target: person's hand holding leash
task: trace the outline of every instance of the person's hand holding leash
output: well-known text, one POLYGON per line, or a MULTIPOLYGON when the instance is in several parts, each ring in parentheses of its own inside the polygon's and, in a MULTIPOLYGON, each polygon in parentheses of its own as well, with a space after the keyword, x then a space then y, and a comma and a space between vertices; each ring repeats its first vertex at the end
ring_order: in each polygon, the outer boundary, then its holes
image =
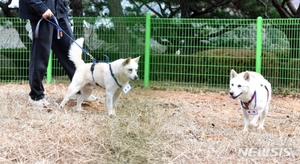
POLYGON ((49 9, 41 16, 44 18, 51 18, 53 14, 51 10, 49 9))

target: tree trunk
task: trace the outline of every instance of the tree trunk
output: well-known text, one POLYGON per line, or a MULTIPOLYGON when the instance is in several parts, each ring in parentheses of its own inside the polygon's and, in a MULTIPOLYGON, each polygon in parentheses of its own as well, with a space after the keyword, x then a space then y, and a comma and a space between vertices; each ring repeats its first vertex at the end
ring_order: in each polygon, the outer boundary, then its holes
POLYGON ((72 15, 75 17, 82 17, 83 15, 83 9, 82 0, 70 0, 70 7, 73 11, 72 15))
MULTIPOLYGON (((290 45, 290 57, 293 58, 299 58, 300 56, 299 48, 300 44, 299 39, 296 37, 299 36, 299 23, 296 23, 294 24, 287 24, 279 25, 279 26, 284 33, 285 33, 289 41, 290 45)), ((282 18, 289 18, 289 15, 284 8, 281 3, 277 0, 272 0, 272 3, 275 8, 282 18)), ((300 9, 299 6, 294 16, 294 18, 295 18, 299 18, 300 16, 300 9)), ((295 23, 296 21, 296 19, 295 19, 295 23)))
MULTIPOLYGON (((83 9, 82 0, 70 0, 70 7, 72 10, 73 11, 72 14, 73 17, 81 17, 83 16, 83 9)), ((83 25, 83 20, 79 19, 73 19, 73 25, 74 29, 73 27, 74 38, 76 39, 80 37, 83 37, 84 32, 83 25)))
POLYGON ((181 14, 181 18, 189 18, 191 14, 191 11, 188 0, 180 0, 180 4, 181 14))
POLYGON ((109 17, 110 16, 111 17, 123 17, 123 9, 121 4, 121 0, 108 0, 108 6, 110 13, 109 17))
POLYGON ((108 0, 108 4, 109 12, 110 10, 109 16, 112 17, 112 22, 114 23, 115 35, 115 39, 113 39, 117 42, 118 46, 118 48, 119 56, 116 58, 123 58, 128 57, 129 54, 128 53, 130 49, 129 44, 129 39, 127 34, 126 25, 127 27, 126 23, 127 23, 125 19, 119 19, 115 17, 124 17, 122 5, 120 0, 108 0))

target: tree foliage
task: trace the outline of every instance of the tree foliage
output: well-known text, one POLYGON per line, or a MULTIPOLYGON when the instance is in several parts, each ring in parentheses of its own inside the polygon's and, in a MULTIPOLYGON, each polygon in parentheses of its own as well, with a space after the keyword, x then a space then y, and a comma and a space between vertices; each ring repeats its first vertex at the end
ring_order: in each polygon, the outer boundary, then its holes
MULTIPOLYGON (((73 16, 102 16, 105 8, 108 8, 109 12, 109 16, 143 16, 147 12, 152 12, 156 17, 167 18, 177 17, 190 18, 255 18, 259 16, 267 18, 283 18, 300 17, 300 11, 298 6, 294 6, 293 2, 294 0, 126 0, 131 6, 122 8, 120 0, 69 0, 70 6, 73 16)), ((17 7, 9 7, 13 0, 0 0, 1 15, 5 17, 17 17, 17 7)))
POLYGON ((18 16, 18 8, 16 7, 9 7, 9 6, 12 2, 12 0, 0 0, 0 6, 2 13, 0 15, 6 17, 14 17, 18 16))
MULTIPOLYGON (((75 17, 80 17, 84 16, 89 17, 100 17, 105 15, 104 10, 108 10, 109 11, 107 16, 111 17, 134 16, 144 16, 146 12, 151 12, 153 17, 168 18, 249 18, 256 18, 259 16, 266 18, 287 18, 300 17, 300 8, 294 5, 292 0, 127 0, 128 6, 126 7, 122 6, 123 1, 119 0, 70 0, 71 15, 75 17)), ((1 14, 6 17, 17 17, 17 12, 16 8, 10 8, 9 6, 13 0, 0 0, 0 7, 2 12, 1 14)), ((119 32, 121 34, 116 34, 118 42, 127 43, 128 38, 122 37, 121 33, 126 33, 126 26, 124 23, 114 22, 114 18, 110 20, 116 25, 114 30, 119 32)), ((171 36, 178 36, 174 38, 179 38, 185 35, 188 35, 188 37, 193 38, 194 33, 190 32, 187 34, 185 29, 191 29, 190 24, 186 24, 181 27, 182 31, 174 31, 169 34, 171 36)), ((300 29, 297 27, 290 27, 293 26, 288 24, 289 28, 277 26, 278 29, 282 29, 288 38, 292 38, 292 36, 298 36, 299 31, 284 31, 286 29, 300 29)), ((83 28, 82 21, 81 24, 74 25, 75 37, 77 33, 81 36, 83 28)), ((184 42, 190 46, 198 44, 199 40, 200 39, 196 38, 193 40, 191 39, 184 42)), ((216 37, 217 35, 221 35, 228 31, 220 30, 209 37, 216 37)), ((298 41, 291 40, 290 42, 292 49, 299 45, 298 41)), ((16 27, 19 33, 25 30, 20 27, 16 27)), ((124 45, 124 48, 119 48, 125 52, 126 46, 128 45, 124 45)), ((180 40, 174 40, 173 42, 179 44, 180 40)), ((298 56, 298 52, 294 52, 290 53, 298 56)), ((175 29, 176 23, 170 27, 175 29)), ((231 30, 238 27, 225 28, 231 30)), ((24 40, 28 38, 20 38, 24 40)), ((188 53, 190 50, 186 50, 188 53)))
POLYGON ((99 16, 103 15, 103 13, 104 7, 108 5, 107 2, 107 1, 91 0, 83 0, 82 5, 83 3, 83 9, 82 9, 84 13, 84 16, 91 17, 99 16))
MULTIPOLYGON (((277 10, 272 6, 275 4, 270 1, 256 0, 128 0, 135 7, 128 9, 132 15, 135 11, 137 16, 139 16, 141 8, 146 8, 146 11, 150 11, 158 17, 165 18, 175 17, 190 18, 255 18, 261 16, 268 18, 275 18, 280 16, 277 10)), ((289 8, 293 7, 290 4, 288 7, 289 8)))

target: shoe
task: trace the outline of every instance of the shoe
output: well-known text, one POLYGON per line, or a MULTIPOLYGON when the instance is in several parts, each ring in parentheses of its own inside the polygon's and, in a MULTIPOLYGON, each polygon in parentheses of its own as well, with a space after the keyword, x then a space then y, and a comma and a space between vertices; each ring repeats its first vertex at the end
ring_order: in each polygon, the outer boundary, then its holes
MULTIPOLYGON (((98 98, 92 95, 89 96, 89 97, 84 100, 85 101, 89 102, 93 102, 98 100, 98 98)), ((70 99, 75 100, 77 100, 80 95, 81 94, 77 94, 73 95, 70 99)))
POLYGON ((47 106, 51 104, 44 98, 36 101, 32 99, 31 99, 30 95, 28 99, 29 103, 30 103, 37 106, 47 106))

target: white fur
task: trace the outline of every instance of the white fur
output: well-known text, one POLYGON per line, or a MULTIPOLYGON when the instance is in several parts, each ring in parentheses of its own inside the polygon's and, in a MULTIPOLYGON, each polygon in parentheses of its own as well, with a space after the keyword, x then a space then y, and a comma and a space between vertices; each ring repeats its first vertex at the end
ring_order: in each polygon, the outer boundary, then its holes
MULTIPOLYGON (((114 115, 116 114, 115 110, 116 104, 122 90, 118 85, 112 76, 109 67, 109 63, 96 63, 94 69, 93 75, 92 77, 91 67, 92 63, 85 63, 82 59, 81 55, 83 50, 78 46, 83 46, 84 38, 80 38, 76 40, 77 44, 73 43, 70 48, 69 53, 69 57, 71 61, 73 61, 76 67, 76 71, 74 75, 71 83, 68 88, 68 91, 60 105, 60 108, 63 108, 66 102, 74 95, 80 90, 81 96, 77 100, 77 111, 82 111, 81 105, 84 100, 91 95, 94 88, 97 87, 96 83, 102 87, 106 89, 106 106, 108 111, 108 115, 114 115)), ((114 75, 120 85, 124 86, 129 83, 129 81, 138 79, 138 73, 137 75, 139 57, 133 59, 129 58, 125 59, 119 59, 110 63, 114 75)))
POLYGON ((259 121, 258 128, 260 130, 264 129, 264 122, 269 110, 269 106, 271 98, 271 85, 261 74, 254 72, 249 71, 243 72, 238 74, 235 70, 232 69, 230 73, 230 94, 233 99, 238 99, 241 108, 244 121, 244 131, 248 131, 249 123, 253 126, 257 126, 257 122, 259 121), (240 102, 240 101, 244 102, 248 102, 251 98, 255 91, 256 93, 256 104, 254 99, 253 99, 249 105, 249 109, 257 109, 258 113, 256 116, 255 114, 253 118, 250 123, 249 121, 249 116, 246 112, 246 111, 242 106, 240 102))

